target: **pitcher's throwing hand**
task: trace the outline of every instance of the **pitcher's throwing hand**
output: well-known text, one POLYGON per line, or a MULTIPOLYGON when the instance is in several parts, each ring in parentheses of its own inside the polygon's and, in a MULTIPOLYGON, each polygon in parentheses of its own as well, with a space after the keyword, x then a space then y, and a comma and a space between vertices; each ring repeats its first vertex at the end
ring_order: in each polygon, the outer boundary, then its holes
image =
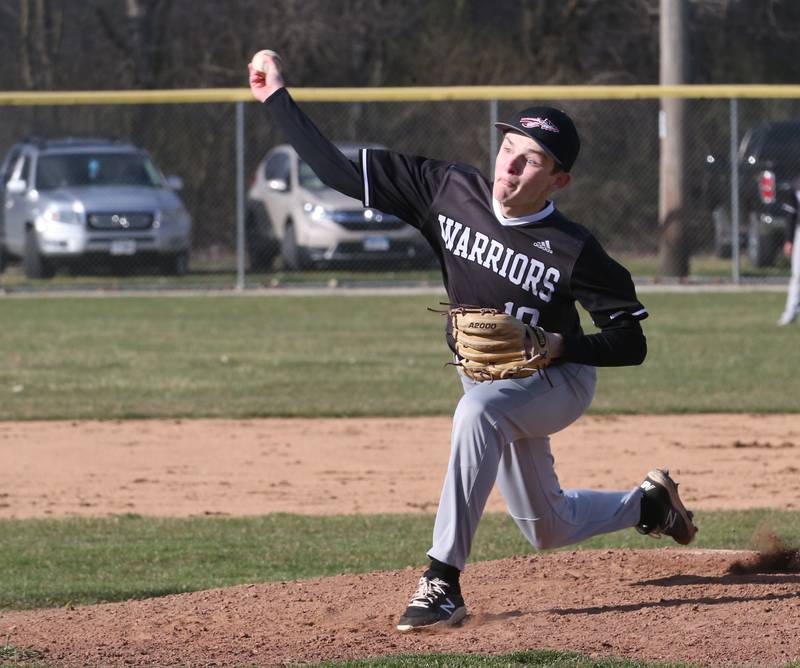
POLYGON ((285 85, 280 69, 280 58, 273 50, 262 50, 255 54, 249 65, 249 82, 252 93, 258 101, 263 102, 271 95, 285 85))

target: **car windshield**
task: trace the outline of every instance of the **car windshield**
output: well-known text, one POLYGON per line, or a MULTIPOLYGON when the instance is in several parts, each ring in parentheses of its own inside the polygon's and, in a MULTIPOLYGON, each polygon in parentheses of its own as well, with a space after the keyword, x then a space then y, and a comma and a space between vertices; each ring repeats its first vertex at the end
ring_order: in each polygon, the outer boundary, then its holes
POLYGON ((80 186, 108 186, 123 185, 157 187, 162 186, 162 178, 159 172, 147 157, 139 153, 126 152, 114 153, 100 152, 94 153, 82 152, 80 153, 63 153, 39 156, 36 171, 36 187, 41 190, 80 186))
POLYGON ((327 187, 319 178, 307 163, 301 160, 298 164, 298 178, 300 186, 306 189, 311 190, 318 191, 327 189, 327 187))
POLYGON ((778 160, 785 161, 797 162, 800 155, 800 137, 796 133, 789 131, 784 132, 779 132, 769 136, 766 141, 762 152, 764 156, 771 157, 778 160))
MULTIPOLYGON (((327 189, 327 187, 319 178, 307 163, 302 160, 298 160, 298 176, 299 184, 305 189, 318 191, 327 189)), ((356 162, 358 161, 358 149, 340 149, 349 160, 356 162)))

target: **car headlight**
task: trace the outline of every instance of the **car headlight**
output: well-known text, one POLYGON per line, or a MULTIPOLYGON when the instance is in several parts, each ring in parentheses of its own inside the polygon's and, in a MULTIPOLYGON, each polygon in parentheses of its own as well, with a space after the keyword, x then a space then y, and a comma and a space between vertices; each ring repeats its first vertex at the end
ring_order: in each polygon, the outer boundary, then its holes
POLYGON ((159 211, 154 222, 154 227, 157 228, 164 224, 171 225, 187 225, 189 220, 187 211, 182 207, 178 207, 170 209, 163 209, 159 211))
POLYGON ((64 207, 53 205, 47 207, 42 214, 41 218, 46 223, 54 222, 55 223, 80 224, 83 211, 83 207, 77 204, 70 207, 64 207))
POLYGON ((303 209, 309 216, 313 220, 315 221, 332 220, 332 213, 321 205, 308 202, 303 205, 303 209))

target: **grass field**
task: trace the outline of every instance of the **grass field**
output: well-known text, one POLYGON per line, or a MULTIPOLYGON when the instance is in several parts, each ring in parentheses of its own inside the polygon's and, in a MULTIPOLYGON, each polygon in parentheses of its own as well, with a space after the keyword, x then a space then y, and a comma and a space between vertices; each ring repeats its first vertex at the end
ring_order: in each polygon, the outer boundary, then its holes
MULTIPOLYGON (((164 417, 330 416, 450 414, 460 391, 444 341, 442 318, 425 310, 439 301, 436 295, 386 297, 370 296, 259 296, 221 296, 6 299, 0 301, 3 325, 0 332, 0 420, 164 417)), ((674 413, 722 411, 793 412, 800 410, 800 348, 796 344, 796 329, 773 326, 784 297, 780 292, 649 294, 642 298, 652 315, 644 324, 650 349, 643 366, 600 370, 600 386, 590 413, 674 413)))
MULTIPOLYGON (((437 297, 295 296, 261 297, 245 296, 0 299, 0 420, 164 417, 322 416, 450 414, 459 393, 442 335, 443 319, 426 311, 437 297)), ((159 519, 127 516, 102 519, 0 520, 0 610, 124 600, 237 584, 419 566, 430 539, 431 515, 400 515, 314 518, 294 515, 271 515, 253 518, 159 519), (353 535, 360 536, 359 550, 352 550, 353 535)), ((651 352, 642 368, 601 369, 598 394, 590 413, 800 412, 797 329, 774 327, 785 295, 778 293, 645 294, 642 298, 652 315, 644 324, 651 352)), ((800 540, 800 512, 754 511, 698 513, 698 548, 751 548, 756 530, 766 525, 794 545, 800 540)), ((570 653, 532 651, 497 657, 450 655, 399 656, 326 666, 655 666, 629 661, 598 661, 570 653)), ((505 515, 486 515, 477 536, 472 560, 494 559, 532 551, 505 515)), ((627 531, 587 541, 580 548, 661 547, 663 543, 627 531)), ((47 666, 0 639, 0 665, 47 666)))

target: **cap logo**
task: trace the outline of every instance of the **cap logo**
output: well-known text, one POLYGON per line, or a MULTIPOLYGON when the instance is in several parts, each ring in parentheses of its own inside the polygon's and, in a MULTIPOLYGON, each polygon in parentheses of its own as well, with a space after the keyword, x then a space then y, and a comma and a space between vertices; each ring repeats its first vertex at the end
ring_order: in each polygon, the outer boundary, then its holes
POLYGON ((547 118, 535 117, 521 117, 519 123, 526 128, 540 128, 547 131, 559 133, 559 129, 547 118))

